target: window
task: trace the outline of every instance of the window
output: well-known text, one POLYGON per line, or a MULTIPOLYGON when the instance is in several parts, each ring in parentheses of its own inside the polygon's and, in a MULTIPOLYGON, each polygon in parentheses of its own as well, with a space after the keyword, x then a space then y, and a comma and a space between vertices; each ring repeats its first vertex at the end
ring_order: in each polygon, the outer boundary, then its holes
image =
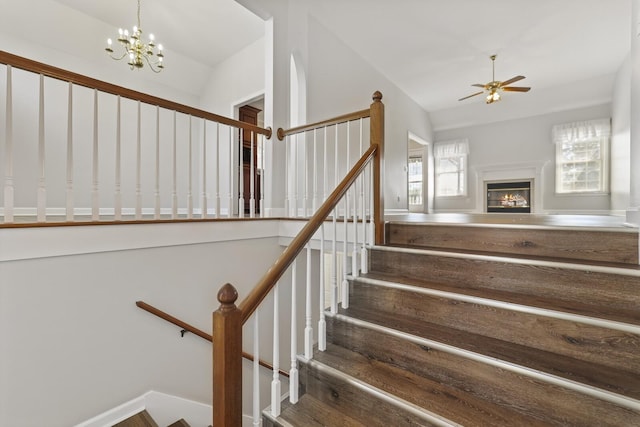
POLYGON ((611 131, 610 119, 603 119, 591 121, 570 123, 559 125, 553 127, 553 141, 556 146, 556 193, 585 193, 608 192, 609 142, 611 131))
POLYGON ((467 139, 451 141, 441 142, 434 144, 435 172, 436 197, 451 196, 465 196, 467 193, 467 187, 466 183, 467 177, 467 159, 469 151, 468 146, 467 139))
POLYGON ((409 205, 423 205, 423 160, 422 155, 410 155, 408 165, 409 170, 408 177, 408 185, 409 205))

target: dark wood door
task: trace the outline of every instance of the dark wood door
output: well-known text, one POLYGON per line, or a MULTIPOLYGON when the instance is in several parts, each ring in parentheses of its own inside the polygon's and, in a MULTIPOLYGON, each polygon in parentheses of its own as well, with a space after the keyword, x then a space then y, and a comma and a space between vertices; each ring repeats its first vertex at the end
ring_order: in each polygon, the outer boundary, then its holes
MULTIPOLYGON (((257 157, 257 134, 247 131, 242 131, 242 167, 241 169, 243 185, 244 213, 250 213, 251 190, 251 165, 253 162, 254 172, 254 188, 255 212, 258 213, 260 208, 259 203, 261 197, 260 188, 260 184, 261 176, 258 170, 257 157), (253 157, 252 154, 252 145, 253 147, 253 157)), ((258 113, 262 111, 252 106, 246 105, 239 108, 239 121, 256 125, 258 124, 258 113)))

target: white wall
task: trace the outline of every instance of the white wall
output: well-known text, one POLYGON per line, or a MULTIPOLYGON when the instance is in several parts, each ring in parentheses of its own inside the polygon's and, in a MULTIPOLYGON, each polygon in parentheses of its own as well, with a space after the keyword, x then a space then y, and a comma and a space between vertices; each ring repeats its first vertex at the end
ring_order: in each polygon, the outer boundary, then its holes
MULTIPOLYGON (((484 209, 483 201, 484 191, 478 181, 485 170, 514 170, 532 168, 538 171, 541 182, 536 182, 536 191, 542 191, 541 206, 534 206, 535 211, 541 213, 592 213, 609 214, 610 208, 609 195, 582 196, 555 195, 555 147, 551 140, 551 130, 553 125, 582 120, 611 117, 611 104, 558 112, 521 119, 512 120, 443 131, 436 133, 436 142, 463 138, 468 138, 470 147, 469 162, 468 197, 435 198, 435 208, 436 212, 459 211, 478 212, 484 209)), ((513 176, 519 179, 523 176, 513 176)))
POLYGON ((260 232, 250 229, 253 225, 232 226, 221 224, 181 224, 158 226, 77 227, 70 230, 41 229, 37 231, 0 229, 0 241, 4 242, 0 264, 0 332, 2 336, 0 398, 0 425, 22 427, 41 425, 66 427, 82 421, 152 389, 206 403, 211 402, 211 345, 198 337, 188 334, 181 339, 178 328, 137 308, 134 301, 143 300, 205 331, 211 331, 211 314, 218 306, 216 295, 221 285, 228 281, 238 288, 241 300, 282 250, 277 238, 277 228, 263 223, 260 232), (246 233, 257 236, 269 234, 274 237, 244 239, 246 233), (130 235, 129 241, 117 236, 130 235), (56 238, 60 232, 68 239, 56 238))
POLYGON ((613 91, 612 112, 611 162, 611 209, 615 212, 623 212, 630 207, 630 160, 631 94, 631 62, 629 56, 622 65, 617 74, 613 91))
POLYGON ((385 131, 385 188, 385 208, 407 210, 408 206, 407 195, 407 175, 408 131, 427 141, 432 141, 432 131, 428 114, 396 86, 377 71, 374 64, 367 63, 361 56, 346 45, 314 18, 309 18, 309 64, 307 73, 308 89, 308 120, 312 122, 342 114, 367 108, 372 101, 372 94, 377 90, 382 91, 386 114, 385 131))
POLYGON ((243 49, 216 66, 212 71, 206 84, 203 88, 199 103, 201 109, 232 118, 235 112, 232 108, 241 102, 245 102, 258 95, 263 95, 265 88, 265 39, 261 38, 243 49))

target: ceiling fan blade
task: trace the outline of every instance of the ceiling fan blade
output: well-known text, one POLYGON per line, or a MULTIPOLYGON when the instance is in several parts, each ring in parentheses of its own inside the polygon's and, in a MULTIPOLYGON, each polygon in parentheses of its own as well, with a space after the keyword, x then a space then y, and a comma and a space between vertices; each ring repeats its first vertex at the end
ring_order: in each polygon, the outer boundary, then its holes
POLYGON ((470 86, 484 88, 488 85, 480 84, 473 84, 470 86))
POLYGON ((505 91, 522 92, 527 92, 532 88, 528 87, 504 87, 501 89, 505 91))
POLYGON ((481 91, 473 94, 459 99, 458 101, 461 101, 475 96, 480 95, 484 93, 484 91, 481 91))
POLYGON ((525 78, 525 76, 516 76, 512 78, 501 83, 500 85, 503 87, 516 82, 525 78))

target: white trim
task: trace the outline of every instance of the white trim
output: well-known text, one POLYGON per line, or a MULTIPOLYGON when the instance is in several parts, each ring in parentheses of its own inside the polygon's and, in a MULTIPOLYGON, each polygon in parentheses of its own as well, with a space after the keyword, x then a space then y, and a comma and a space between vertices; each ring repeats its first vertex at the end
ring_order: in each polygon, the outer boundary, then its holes
POLYGON ((229 221, 215 221, 166 223, 128 224, 103 226, 99 225, 91 225, 72 227, 44 227, 0 228, 0 262, 61 256, 139 249, 222 242, 226 241, 249 240, 278 237, 278 220, 266 220, 244 221, 233 220, 229 221))
POLYGON ((76 427, 110 427, 146 409, 152 418, 160 425, 167 425, 180 419, 183 418, 191 425, 209 425, 212 421, 212 406, 206 404, 151 390, 142 395, 98 415, 75 426, 76 427))

